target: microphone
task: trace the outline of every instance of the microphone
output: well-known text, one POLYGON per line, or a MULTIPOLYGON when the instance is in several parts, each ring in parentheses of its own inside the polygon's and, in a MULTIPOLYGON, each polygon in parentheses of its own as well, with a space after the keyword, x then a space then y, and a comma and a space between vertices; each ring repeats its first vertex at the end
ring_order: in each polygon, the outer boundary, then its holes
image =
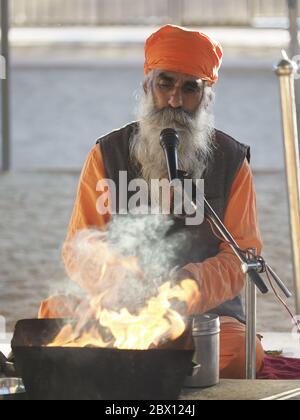
POLYGON ((169 180, 171 182, 178 177, 178 159, 177 150, 179 143, 179 138, 178 134, 175 129, 169 128, 162 130, 160 137, 160 144, 164 151, 167 165, 169 180))
MULTIPOLYGON (((167 165, 169 180, 171 182, 175 179, 181 178, 188 174, 178 170, 178 159, 177 150, 179 143, 179 136, 175 129, 168 128, 163 130, 160 135, 160 144, 164 151, 167 165)), ((204 205, 205 217, 214 225, 226 242, 228 242, 234 252, 240 260, 242 264, 248 263, 247 258, 246 261, 244 255, 239 248, 237 243, 218 216, 205 197, 204 198, 204 205)), ((260 291, 264 294, 268 292, 268 289, 263 280, 256 270, 252 268, 250 270, 247 264, 247 271, 251 279, 260 291)), ((188 197, 194 208, 197 209, 199 202, 192 197, 188 197)))

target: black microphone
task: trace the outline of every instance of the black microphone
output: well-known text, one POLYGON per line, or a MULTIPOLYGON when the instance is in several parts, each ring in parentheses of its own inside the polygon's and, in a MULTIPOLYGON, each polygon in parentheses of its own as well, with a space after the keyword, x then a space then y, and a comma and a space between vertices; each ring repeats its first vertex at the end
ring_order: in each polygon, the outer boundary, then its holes
MULTIPOLYGON (((162 131, 160 135, 160 144, 164 151, 167 165, 169 180, 171 182, 179 177, 182 179, 187 174, 183 171, 178 171, 178 161, 177 150, 179 143, 179 136, 175 129, 167 128, 162 131)), ((239 250, 238 245, 216 213, 204 196, 204 206, 206 219, 210 220, 221 234, 225 241, 229 243, 238 256, 242 263, 246 262, 243 254, 239 250)), ((261 277, 255 269, 250 269, 248 272, 249 276, 254 283, 263 294, 267 293, 268 289, 261 277)), ((196 209, 199 204, 193 197, 188 197, 190 201, 196 209)))
POLYGON ((167 165, 169 180, 171 182, 178 177, 178 159, 177 150, 179 143, 179 138, 178 134, 175 129, 169 128, 162 130, 160 137, 160 144, 164 151, 167 165))

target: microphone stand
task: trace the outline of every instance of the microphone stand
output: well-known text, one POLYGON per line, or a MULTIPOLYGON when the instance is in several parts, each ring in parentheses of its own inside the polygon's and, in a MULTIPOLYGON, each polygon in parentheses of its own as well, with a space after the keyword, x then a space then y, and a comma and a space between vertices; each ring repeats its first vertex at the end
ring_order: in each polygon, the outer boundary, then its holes
MULTIPOLYGON (((232 235, 218 216, 204 196, 204 215, 207 220, 212 223, 220 235, 231 248, 240 261, 242 272, 247 275, 246 298, 246 379, 256 379, 256 286, 262 294, 268 293, 268 288, 260 275, 267 270, 271 275, 278 286, 288 299, 291 297, 291 293, 271 267, 264 262, 262 258, 256 255, 256 249, 249 249, 245 251, 241 250, 232 235)), ((189 195, 187 191, 183 188, 184 193, 187 194, 190 202, 195 209, 195 211, 202 206, 195 198, 189 195)), ((183 184, 185 179, 192 179, 186 172, 177 170, 177 177, 183 184)), ((197 188, 195 182, 193 187, 197 188)))
MULTIPOLYGON (((262 257, 256 255, 256 250, 252 249, 244 250, 240 249, 237 243, 229 231, 204 196, 204 215, 207 221, 214 226, 220 235, 221 239, 229 245, 241 263, 242 272, 247 275, 246 298, 246 379, 256 379, 256 286, 264 295, 269 291, 260 274, 266 272, 270 274, 287 298, 292 297, 291 293, 272 269, 271 267, 266 264, 262 257)), ((191 179, 188 173, 178 170, 178 165, 177 150, 179 143, 179 139, 178 134, 175 129, 169 128, 162 131, 160 137, 160 143, 164 151, 170 184, 174 180, 178 179, 184 186, 184 179, 191 179)), ((197 193, 193 197, 193 192, 187 191, 183 188, 184 193, 195 211, 203 205, 197 201, 197 193)), ((194 190, 198 189, 193 181, 194 190)))

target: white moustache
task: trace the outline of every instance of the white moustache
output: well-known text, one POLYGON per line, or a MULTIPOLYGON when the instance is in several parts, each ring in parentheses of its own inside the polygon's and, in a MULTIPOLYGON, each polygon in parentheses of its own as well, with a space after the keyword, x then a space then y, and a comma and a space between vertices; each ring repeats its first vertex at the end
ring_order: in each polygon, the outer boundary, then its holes
POLYGON ((158 110, 155 105, 152 95, 149 94, 142 97, 139 107, 139 131, 134 137, 131 147, 131 157, 140 164, 143 178, 147 181, 150 187, 151 179, 166 178, 167 174, 165 160, 163 152, 159 142, 160 134, 161 130, 168 128, 173 128, 177 130, 180 137, 180 144, 178 150, 179 165, 181 169, 187 171, 195 178, 199 178, 199 174, 203 172, 203 166, 207 163, 212 151, 213 116, 206 109, 199 106, 197 110, 192 114, 182 109, 173 109, 169 107, 158 110))

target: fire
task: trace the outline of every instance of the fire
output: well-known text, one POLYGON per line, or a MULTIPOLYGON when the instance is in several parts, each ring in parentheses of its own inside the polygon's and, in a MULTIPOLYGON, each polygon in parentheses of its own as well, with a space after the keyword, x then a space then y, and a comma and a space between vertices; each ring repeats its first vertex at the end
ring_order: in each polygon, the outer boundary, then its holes
POLYGON ((186 279, 174 284, 171 280, 164 283, 146 280, 150 277, 144 273, 136 256, 125 256, 115 249, 111 249, 101 234, 95 231, 87 231, 81 233, 72 246, 73 255, 76 255, 76 269, 73 277, 89 295, 89 300, 79 308, 74 316, 78 322, 66 324, 54 340, 48 347, 92 347, 143 350, 155 347, 170 340, 174 340, 182 335, 186 328, 186 315, 192 313, 200 298, 199 288, 194 280, 186 279))
POLYGON ((187 309, 199 299, 199 292, 196 283, 192 280, 187 279, 182 281, 179 285, 172 287, 171 282, 167 282, 160 287, 158 295, 149 299, 145 307, 141 309, 138 314, 131 314, 127 308, 122 308, 119 312, 115 311, 110 311, 101 307, 101 297, 92 299, 90 304, 94 310, 93 321, 85 322, 81 319, 75 327, 70 324, 66 325, 55 339, 49 346, 54 347, 112 347, 120 349, 126 349, 143 350, 158 346, 162 342, 174 340, 182 335, 186 327, 185 317, 172 307, 172 301, 183 302, 187 305, 187 309), (109 330, 113 337, 107 342, 100 331, 104 329, 109 330), (91 323, 91 328, 86 326, 91 323))

